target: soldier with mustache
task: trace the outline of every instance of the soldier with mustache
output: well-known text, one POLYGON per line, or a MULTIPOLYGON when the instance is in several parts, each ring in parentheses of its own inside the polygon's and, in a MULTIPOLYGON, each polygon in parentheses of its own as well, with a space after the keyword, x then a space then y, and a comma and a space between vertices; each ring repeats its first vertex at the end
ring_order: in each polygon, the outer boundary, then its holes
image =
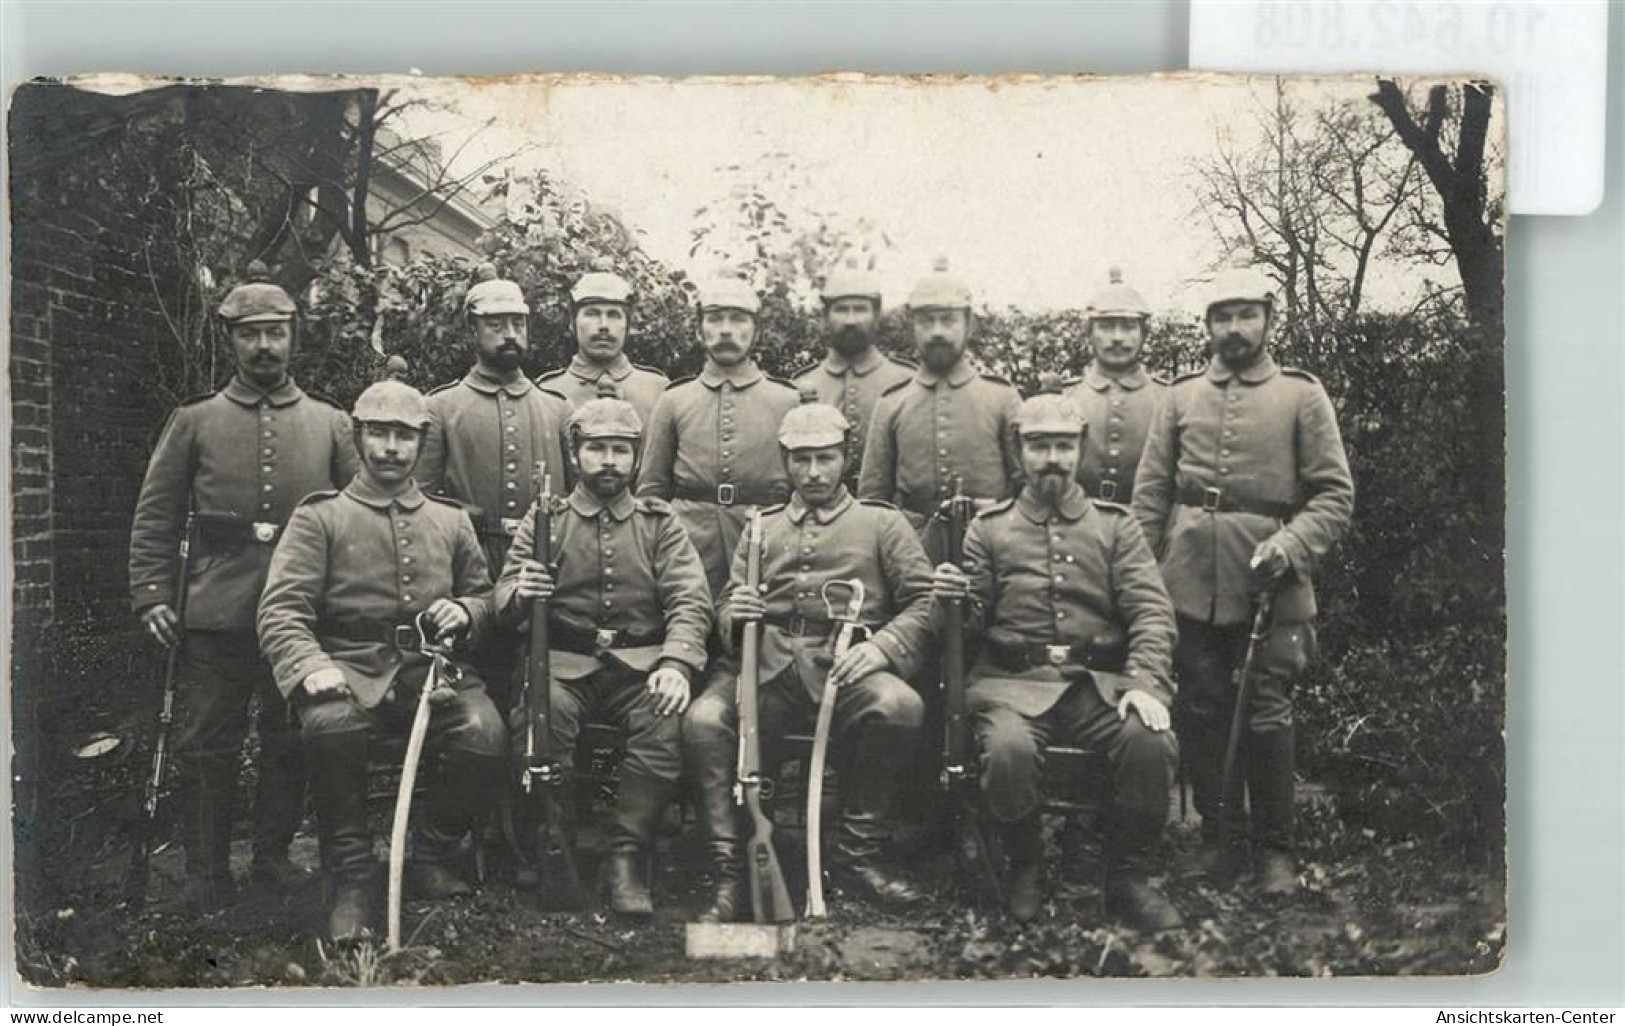
POLYGON ((619 397, 632 404, 642 421, 647 422, 656 400, 670 383, 668 377, 657 370, 632 363, 624 354, 630 326, 633 301, 632 285, 619 275, 606 271, 592 271, 582 276, 571 291, 572 326, 578 350, 568 365, 535 379, 539 387, 556 391, 576 407, 599 396, 601 383, 612 383, 619 397))
POLYGON ((1354 489, 1333 406, 1321 384, 1307 372, 1277 365, 1268 349, 1276 315, 1273 282, 1259 270, 1245 266, 1225 270, 1210 284, 1205 316, 1213 359, 1205 369, 1175 379, 1153 423, 1135 481, 1133 509, 1159 562, 1177 612, 1179 640, 1173 660, 1179 683, 1179 730, 1202 824, 1204 866, 1223 877, 1237 866, 1239 851, 1220 851, 1221 837, 1241 838, 1242 793, 1221 796, 1224 754, 1236 694, 1235 671, 1245 656, 1256 599, 1264 589, 1275 589, 1273 619, 1246 719, 1242 750, 1245 774, 1237 774, 1247 793, 1258 887, 1266 894, 1285 895, 1295 891, 1294 825, 1295 747, 1291 683, 1313 657, 1315 601, 1311 580, 1312 569, 1345 532, 1353 511, 1354 489), (1220 814, 1234 817, 1233 830, 1221 830, 1220 814))
MULTIPOLYGON (((538 387, 525 377, 520 363, 529 349, 529 308, 517 283, 498 277, 494 265, 483 265, 463 302, 464 320, 473 342, 476 364, 460 379, 437 388, 427 397, 432 418, 415 475, 425 492, 458 500, 470 514, 491 568, 502 567, 512 538, 534 498, 534 465, 541 460, 562 484, 568 477, 563 434, 571 403, 560 394, 538 387)), ((506 632, 491 637, 475 660, 499 708, 505 708, 511 692, 521 645, 516 633, 506 632)))
POLYGON ((798 404, 798 394, 787 382, 764 373, 752 356, 758 340, 760 297, 745 281, 731 278, 712 281, 699 289, 699 333, 706 360, 700 375, 673 381, 656 403, 649 423, 644 461, 637 480, 636 495, 669 500, 704 561, 708 584, 715 595, 726 585, 732 556, 744 527, 747 507, 776 504, 788 500, 791 485, 773 447, 764 441, 773 437, 784 414, 798 404))
POLYGON ((250 701, 258 696, 260 750, 251 879, 285 889, 303 875, 288 859, 288 848, 303 817, 305 779, 297 735, 253 635, 255 609, 275 544, 298 501, 310 492, 346 485, 358 468, 347 413, 301 390, 288 375, 297 339, 297 306, 257 263, 245 283, 231 290, 218 310, 236 361, 236 373, 222 390, 184 402, 170 417, 151 457, 131 526, 129 566, 132 605, 147 631, 167 647, 187 636, 181 659, 179 732, 176 739, 189 905, 200 912, 218 907, 235 889, 228 858, 242 744, 247 734, 250 701), (174 610, 178 541, 189 508, 198 515, 185 624, 174 610))

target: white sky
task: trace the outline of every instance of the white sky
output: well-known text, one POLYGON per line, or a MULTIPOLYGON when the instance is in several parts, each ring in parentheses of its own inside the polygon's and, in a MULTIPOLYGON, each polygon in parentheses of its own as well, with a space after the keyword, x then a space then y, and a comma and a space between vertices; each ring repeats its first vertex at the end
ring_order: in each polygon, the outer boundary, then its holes
MULTIPOLYGON (((1226 124, 1240 140, 1251 136, 1253 96, 1244 78, 1168 77, 937 81, 929 89, 897 79, 738 80, 564 79, 479 83, 426 80, 410 84, 472 121, 495 120, 462 155, 465 165, 534 144, 518 164, 541 164, 571 179, 595 201, 615 209, 653 255, 694 272, 688 254, 695 209, 721 198, 729 184, 715 172, 720 165, 753 162, 774 151, 788 152, 810 181, 809 204, 875 220, 895 244, 878 267, 890 306, 942 255, 985 303, 1033 308, 1081 307, 1115 263, 1155 307, 1195 307, 1187 288, 1218 256, 1206 225, 1194 215, 1188 167, 1213 149, 1215 127, 1226 124)), ((1374 275, 1372 295, 1376 306, 1411 292, 1415 271, 1385 266, 1374 275)), ((1296 86, 1324 99, 1365 97, 1370 79, 1312 81, 1296 86)), ((468 129, 446 115, 420 115, 406 130, 443 131, 448 154, 468 129)))

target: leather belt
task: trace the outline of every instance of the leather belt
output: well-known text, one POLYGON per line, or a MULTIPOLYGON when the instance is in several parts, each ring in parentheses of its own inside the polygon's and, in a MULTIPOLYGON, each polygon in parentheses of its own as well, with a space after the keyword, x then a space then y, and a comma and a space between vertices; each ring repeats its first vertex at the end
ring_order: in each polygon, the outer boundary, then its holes
POLYGON ((317 625, 316 632, 317 636, 361 643, 373 643, 391 645, 403 648, 415 648, 417 633, 415 625, 410 623, 400 624, 391 623, 361 622, 324 623, 317 625), (411 644, 400 644, 407 638, 413 639, 411 644))
POLYGON ((748 487, 725 482, 715 486, 679 485, 674 490, 674 498, 710 503, 722 506, 743 505, 765 506, 785 502, 788 498, 788 487, 783 485, 748 487))
POLYGON ((648 631, 596 628, 556 620, 549 623, 549 640, 553 649, 591 656, 607 650, 645 647, 661 644, 665 639, 665 630, 648 631))
POLYGON ((1245 513, 1287 520, 1295 514, 1296 510, 1292 504, 1251 499, 1235 496, 1221 488, 1186 485, 1178 490, 1178 501, 1183 505, 1199 509, 1209 513, 1230 512, 1245 513))
POLYGON ((1127 653, 1124 648, 1116 646, 1106 648, 1091 644, 1058 644, 1054 645, 1034 644, 1008 645, 990 642, 988 648, 992 660, 999 668, 1013 672, 1021 672, 1042 666, 1060 667, 1068 665, 1081 665, 1088 669, 1106 672, 1120 672, 1125 664, 1127 653))
POLYGON ((282 525, 272 522, 248 522, 236 513, 218 513, 200 512, 197 516, 198 539, 203 548, 212 550, 240 548, 251 542, 263 544, 274 544, 280 536, 282 525))
POLYGON ((510 540, 518 531, 523 522, 523 518, 500 518, 493 523, 490 519, 483 516, 475 519, 476 535, 483 540, 510 540))
MULTIPOLYGON (((774 627, 782 633, 795 637, 827 637, 841 627, 841 622, 798 614, 769 614, 763 617, 762 624, 774 627)), ((866 625, 859 624, 857 628, 857 638, 867 638, 873 631, 866 625)))

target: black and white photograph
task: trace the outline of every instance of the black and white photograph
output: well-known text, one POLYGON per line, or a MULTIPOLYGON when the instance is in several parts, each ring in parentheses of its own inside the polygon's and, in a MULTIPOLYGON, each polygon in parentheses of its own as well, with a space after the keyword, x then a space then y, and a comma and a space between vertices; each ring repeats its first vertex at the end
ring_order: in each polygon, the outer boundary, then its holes
POLYGON ((802 78, 572 75, 201 80, 109 75, 26 82, 9 96, 10 734, 16 971, 29 988, 323 988, 555 983, 1482 976, 1508 958, 1506 691, 1505 98, 1499 83, 1465 76, 829 76, 802 78))

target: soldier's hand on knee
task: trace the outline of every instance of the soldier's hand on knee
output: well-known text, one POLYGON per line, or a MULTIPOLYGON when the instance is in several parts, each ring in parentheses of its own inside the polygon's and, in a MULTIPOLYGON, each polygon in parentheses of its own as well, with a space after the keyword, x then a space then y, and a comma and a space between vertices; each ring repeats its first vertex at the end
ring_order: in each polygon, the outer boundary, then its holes
POLYGON ((307 676, 302 683, 303 690, 313 697, 319 697, 343 694, 348 691, 347 681, 341 670, 331 667, 315 671, 307 676))
POLYGON ((885 669, 889 664, 889 660, 879 647, 868 641, 850 647, 831 667, 829 677, 839 686, 850 684, 872 673, 885 669))
POLYGON ((736 623, 742 623, 760 621, 766 614, 766 604, 763 595, 746 587, 736 587, 730 594, 728 609, 731 619, 736 623))
POLYGON ((969 579, 959 567, 952 563, 944 562, 935 568, 932 580, 932 590, 933 598, 938 601, 952 601, 964 599, 969 593, 969 579))
POLYGON ((434 626, 436 638, 449 638, 466 631, 471 624, 471 619, 467 611, 460 603, 448 598, 443 598, 438 600, 428 608, 427 613, 434 626))
POLYGON ((688 679, 678 670, 669 666, 655 669, 648 679, 648 688, 654 700, 656 714, 662 716, 683 714, 689 704, 690 690, 688 679))
POLYGON ((1123 693, 1118 703, 1117 712, 1120 720, 1126 720, 1130 709, 1134 710, 1148 729, 1154 732, 1159 732, 1169 729, 1171 721, 1169 710, 1161 701, 1146 692, 1138 690, 1130 690, 1123 693))
POLYGON ((172 607, 167 604, 161 603, 148 609, 141 615, 145 629, 163 645, 171 648, 179 643, 181 626, 178 617, 172 607))
POLYGON ((550 599, 555 589, 555 580, 546 566, 538 561, 528 559, 521 562, 517 580, 516 593, 520 599, 530 601, 550 599))

